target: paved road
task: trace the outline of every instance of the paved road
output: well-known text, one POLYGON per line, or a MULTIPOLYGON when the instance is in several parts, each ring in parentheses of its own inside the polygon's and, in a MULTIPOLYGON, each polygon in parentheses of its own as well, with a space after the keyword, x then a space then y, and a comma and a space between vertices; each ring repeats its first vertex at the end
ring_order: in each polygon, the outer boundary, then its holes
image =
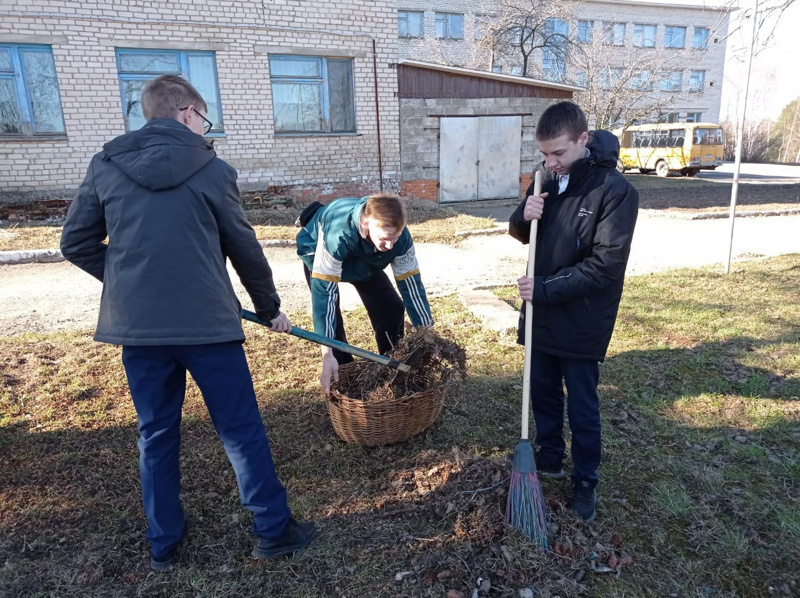
MULTIPOLYGON (((101 284, 66 262, 52 264, 36 264, 0 266, 0 336, 20 334, 29 331, 41 332, 92 328, 96 321, 101 284)), ((468 289, 511 284, 525 271, 526 249, 507 235, 469 237, 457 247, 435 244, 419 244, 417 249, 425 285, 430 295, 444 295, 468 289)), ((629 275, 636 275, 678 267, 691 267, 722 262, 727 254, 729 224, 727 220, 688 221, 642 214, 638 223, 629 265, 629 275)), ((733 255, 748 258, 800 252, 800 215, 737 219, 733 255)), ((285 308, 288 312, 311 309, 299 261, 292 248, 266 249, 285 308)), ((348 310, 358 304, 358 299, 350 284, 342 286, 343 307, 348 310)), ((244 306, 251 304, 234 273, 231 275, 244 306)))
MULTIPOLYGON (((743 163, 740 169, 740 183, 755 184, 789 184, 800 183, 800 165, 778 164, 753 164, 743 163)), ((698 174, 698 178, 712 181, 729 183, 733 181, 734 171, 734 163, 728 162, 713 171, 702 171, 698 174)))

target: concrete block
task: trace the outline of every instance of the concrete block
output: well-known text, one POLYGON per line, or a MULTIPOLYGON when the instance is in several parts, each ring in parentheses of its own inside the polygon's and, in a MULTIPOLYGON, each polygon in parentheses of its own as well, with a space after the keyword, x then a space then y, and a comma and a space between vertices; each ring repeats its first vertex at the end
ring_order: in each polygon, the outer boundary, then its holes
POLYGON ((461 299, 464 305, 487 326, 494 330, 502 332, 516 329, 518 325, 519 313, 511 306, 494 295, 490 290, 470 290, 461 293, 461 299))

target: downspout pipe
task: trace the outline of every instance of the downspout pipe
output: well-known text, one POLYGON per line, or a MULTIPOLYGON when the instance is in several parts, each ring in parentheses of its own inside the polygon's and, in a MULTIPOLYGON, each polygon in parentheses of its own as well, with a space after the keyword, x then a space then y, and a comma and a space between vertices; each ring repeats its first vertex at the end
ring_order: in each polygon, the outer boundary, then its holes
POLYGON ((372 40, 373 59, 374 81, 375 102, 376 116, 377 145, 379 176, 379 188, 381 192, 384 190, 383 178, 382 157, 381 132, 379 98, 377 60, 376 42, 374 38, 372 40))

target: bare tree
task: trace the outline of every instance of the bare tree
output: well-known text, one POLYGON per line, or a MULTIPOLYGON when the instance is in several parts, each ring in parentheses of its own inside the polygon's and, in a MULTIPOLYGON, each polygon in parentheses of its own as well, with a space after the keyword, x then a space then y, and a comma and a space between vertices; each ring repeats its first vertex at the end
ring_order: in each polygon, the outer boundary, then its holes
POLYGON ((488 57, 489 70, 498 64, 519 67, 521 76, 562 80, 566 72, 565 67, 572 42, 568 34, 569 24, 573 18, 571 2, 563 0, 496 0, 486 5, 493 17, 486 20, 482 37, 476 43, 482 56, 488 57), (533 60, 543 53, 550 59, 550 69, 543 68, 540 61, 533 60))
POLYGON ((656 48, 654 35, 641 31, 634 33, 634 44, 625 45, 613 28, 619 23, 595 24, 584 30, 579 29, 570 54, 571 82, 586 89, 576 94, 576 99, 586 112, 591 123, 597 128, 623 128, 638 122, 657 122, 662 115, 666 117, 673 107, 690 96, 704 93, 705 81, 692 79, 691 72, 696 52, 703 52, 702 48, 683 49, 684 41, 676 48, 656 48))
MULTIPOLYGON (((771 122, 767 120, 759 121, 745 121, 743 131, 742 162, 762 162, 767 158, 770 145, 771 122)), ((726 121, 721 123, 724 133, 724 143, 723 156, 725 160, 734 160, 736 143, 737 123, 733 121, 726 121)))
POLYGON ((702 93, 701 89, 690 81, 685 81, 684 69, 691 64, 690 59, 691 51, 671 49, 667 50, 651 48, 644 51, 638 47, 611 45, 603 31, 574 45, 571 59, 574 75, 573 82, 585 88, 585 92, 579 92, 576 98, 595 127, 600 128, 626 127, 636 122, 655 122, 660 114, 665 113, 682 98, 691 93, 702 93))
MULTIPOLYGON (((781 16, 794 4, 797 0, 759 0, 756 29, 753 51, 754 56, 758 54, 769 46, 774 38, 775 30, 781 16)), ((754 6, 749 6, 739 10, 739 0, 728 0, 727 5, 731 11, 738 10, 733 15, 727 34, 723 39, 727 40, 732 49, 733 56, 739 60, 744 61, 749 50, 750 39, 754 14, 754 6)))

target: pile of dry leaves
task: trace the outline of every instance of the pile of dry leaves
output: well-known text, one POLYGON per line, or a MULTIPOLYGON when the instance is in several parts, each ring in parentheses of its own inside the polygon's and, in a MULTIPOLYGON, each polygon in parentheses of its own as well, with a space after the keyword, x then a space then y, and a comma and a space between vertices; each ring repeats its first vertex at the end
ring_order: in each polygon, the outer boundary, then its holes
POLYGON ((367 401, 378 401, 404 397, 434 387, 442 388, 452 380, 465 377, 466 371, 466 354, 464 349, 454 340, 449 332, 426 328, 414 330, 402 338, 388 356, 412 366, 412 371, 407 374, 374 362, 359 360, 340 368, 340 378, 335 387, 336 391, 351 398, 367 401))
POLYGON ((506 525, 504 515, 512 464, 506 458, 477 458, 467 455, 455 448, 450 455, 430 450, 418 456, 416 462, 393 472, 386 492, 377 507, 385 517, 412 516, 426 538, 437 538, 420 542, 410 539, 409 553, 415 566, 396 580, 397 587, 411 591, 407 584, 416 582, 418 596, 434 595, 444 587, 454 596, 471 596, 521 596, 532 590, 538 596, 576 596, 589 594, 593 576, 600 574, 618 575, 634 562, 622 539, 613 530, 580 521, 564 506, 568 484, 550 483, 546 489, 548 510, 550 553, 544 553, 506 525))

